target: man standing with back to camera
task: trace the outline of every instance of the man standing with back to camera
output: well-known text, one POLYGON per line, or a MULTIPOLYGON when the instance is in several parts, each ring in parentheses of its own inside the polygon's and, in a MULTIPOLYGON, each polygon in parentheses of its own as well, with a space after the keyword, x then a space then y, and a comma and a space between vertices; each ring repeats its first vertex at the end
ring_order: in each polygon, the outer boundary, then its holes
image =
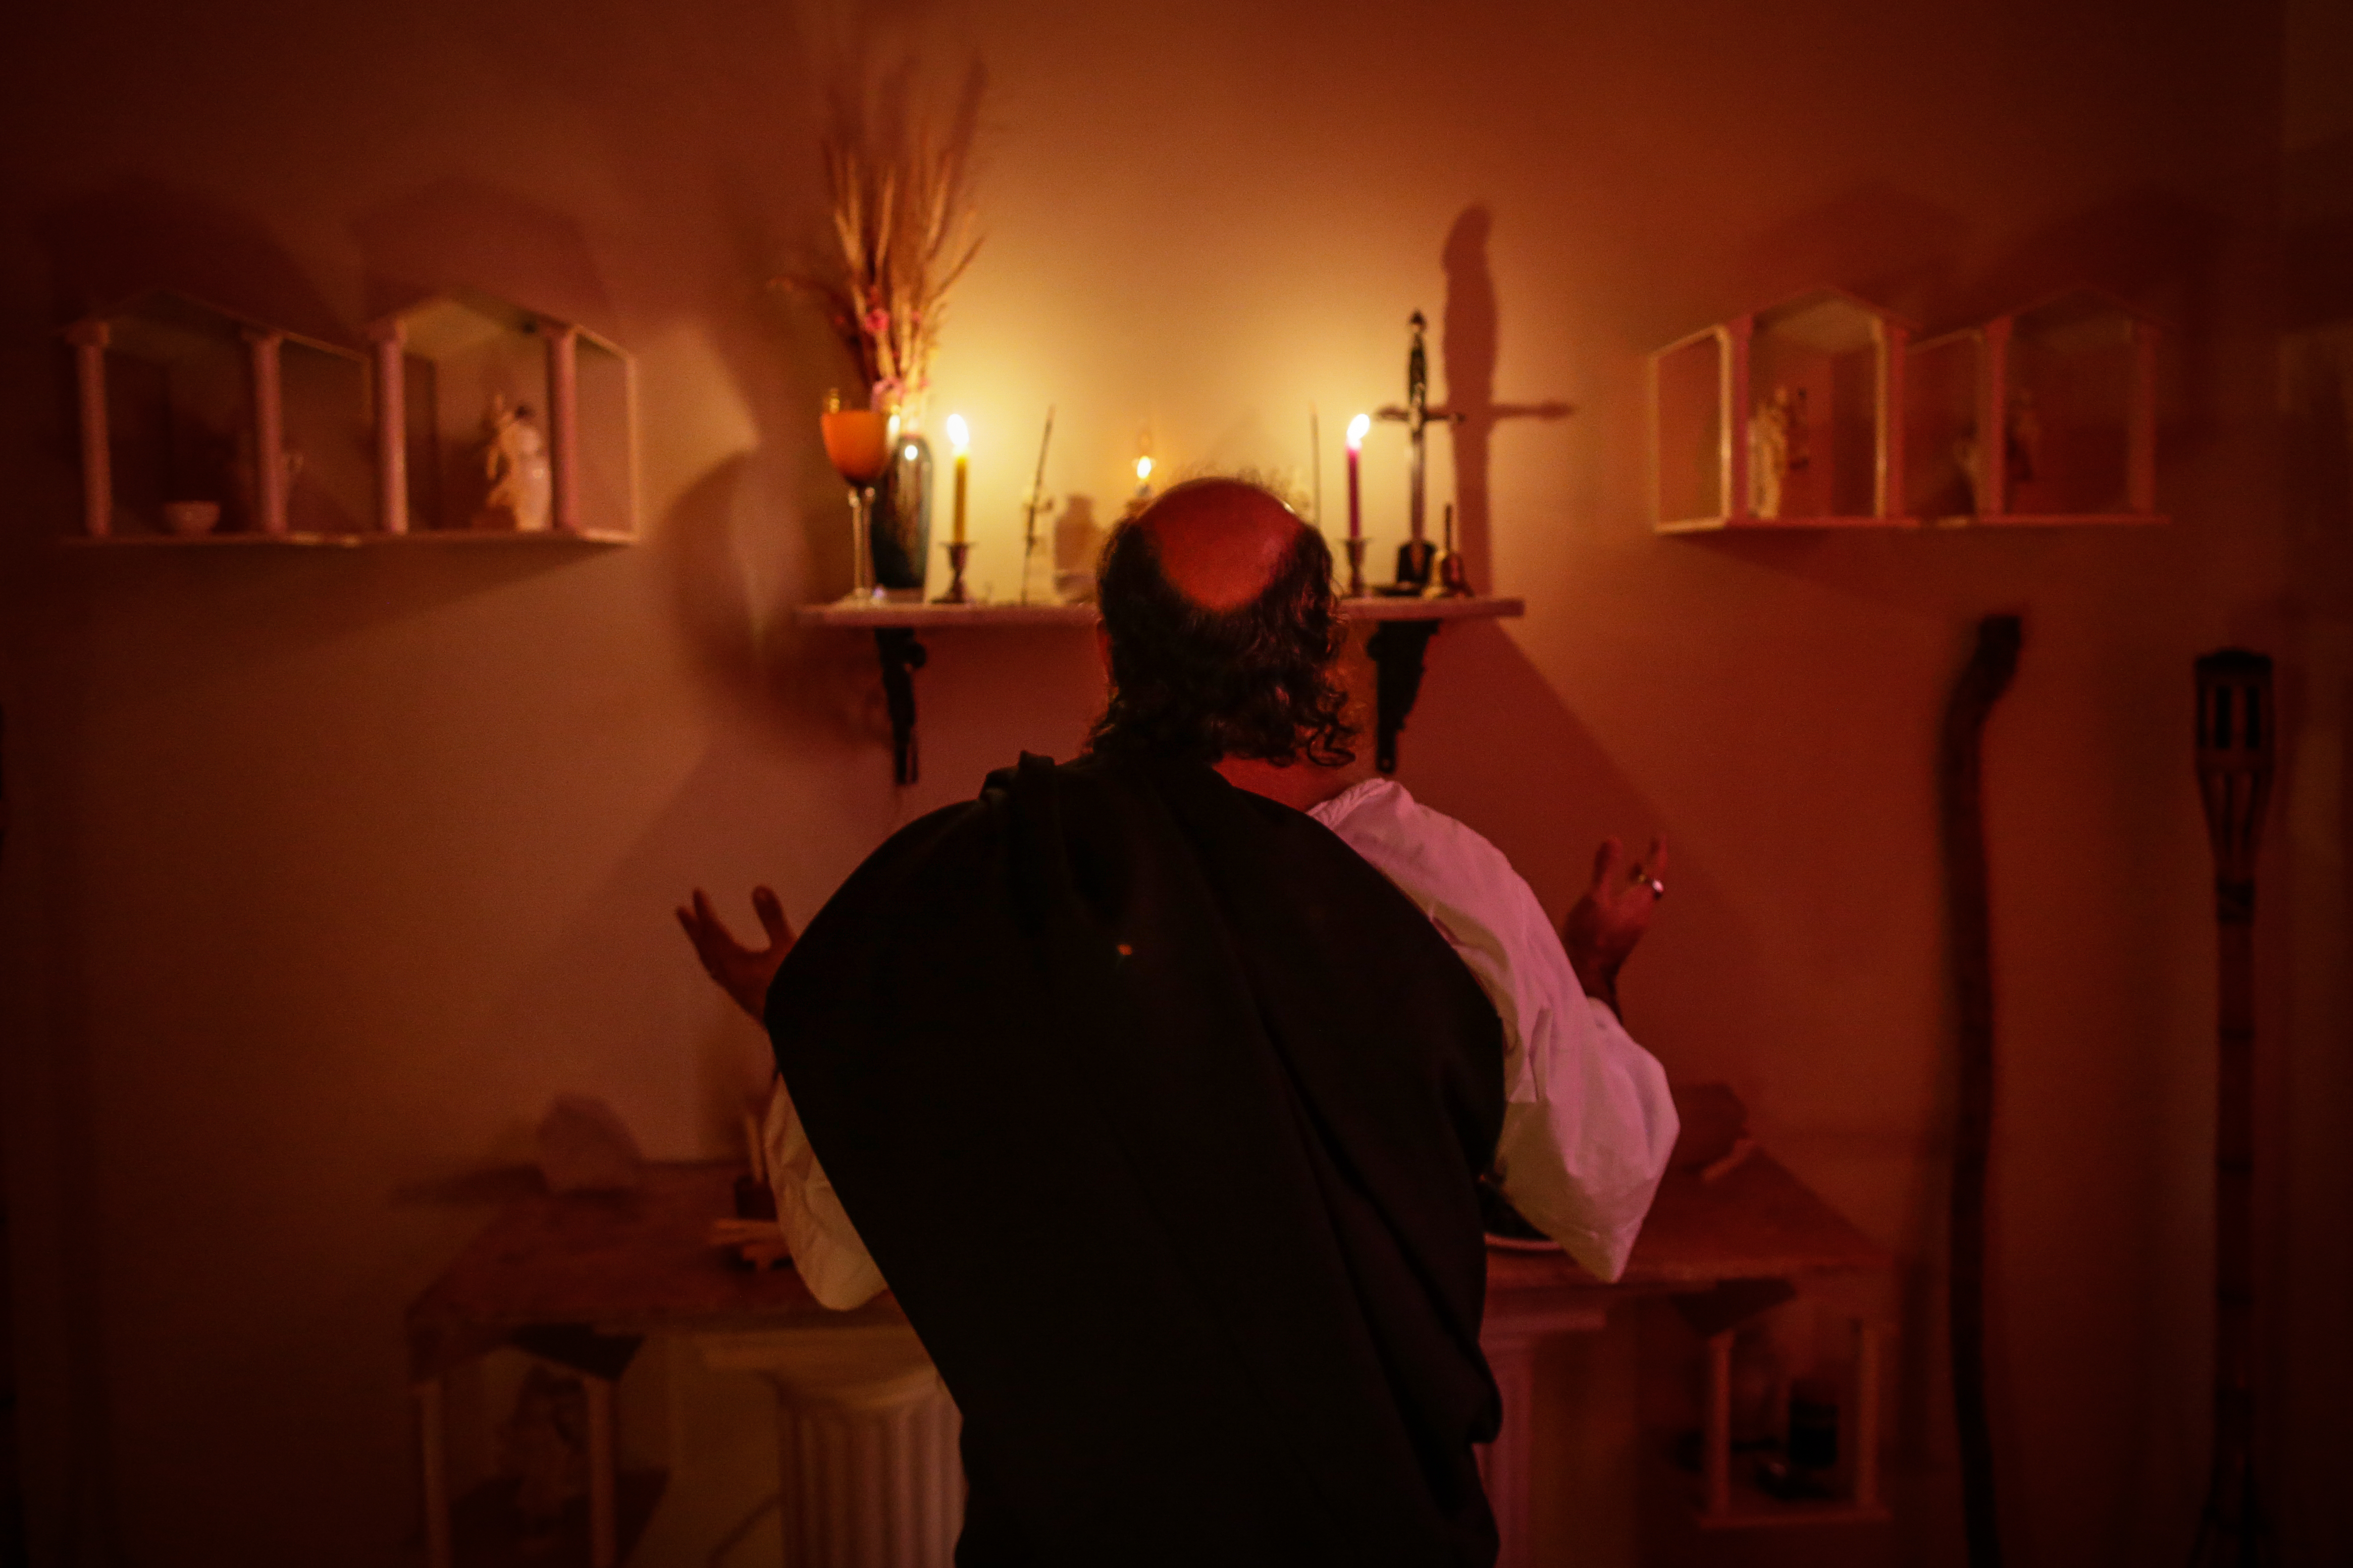
POLYGON ((1629 868, 1612 840, 1560 936, 1493 847, 1382 778, 1348 782, 1351 733, 1333 667, 1343 641, 1324 542, 1268 492, 1235 480, 1176 486, 1108 542, 1099 589, 1111 698, 1084 756, 1066 765, 1027 755, 970 803, 933 813, 899 832, 852 875, 797 942, 772 891, 754 894, 769 946, 736 944, 699 891, 681 918, 711 974, 769 1029, 782 1076, 769 1132, 802 1157, 772 1161, 795 1258, 828 1306, 853 1306, 888 1281, 962 1411, 968 1493, 958 1564, 1488 1565, 1498 1545, 1472 1447, 1496 1435, 1500 1401, 1477 1342, 1484 1292, 1482 1177, 1603 1279, 1621 1269, 1677 1131, 1662 1073, 1601 1003, 1662 892, 1662 848, 1629 868))

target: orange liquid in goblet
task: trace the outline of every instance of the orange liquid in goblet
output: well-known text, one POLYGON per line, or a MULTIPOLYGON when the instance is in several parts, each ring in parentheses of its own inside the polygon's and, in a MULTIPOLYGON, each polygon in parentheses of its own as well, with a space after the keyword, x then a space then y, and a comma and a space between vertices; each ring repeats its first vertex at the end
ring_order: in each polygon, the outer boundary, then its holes
POLYGON ((891 447, 888 416, 872 410, 842 410, 824 412, 820 416, 824 443, 829 459, 841 478, 852 485, 869 485, 881 478, 888 466, 891 447))

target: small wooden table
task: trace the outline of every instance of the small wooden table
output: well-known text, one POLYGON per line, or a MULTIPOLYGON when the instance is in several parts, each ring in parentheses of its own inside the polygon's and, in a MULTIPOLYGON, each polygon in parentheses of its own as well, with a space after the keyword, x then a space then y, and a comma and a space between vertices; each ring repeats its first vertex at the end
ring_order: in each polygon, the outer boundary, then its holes
POLYGON ((1736 1326, 1755 1312, 1786 1299, 1803 1279, 1891 1270, 1895 1260, 1771 1157, 1754 1151, 1712 1181, 1695 1171, 1672 1170, 1664 1177, 1621 1279, 1605 1285, 1557 1250, 1509 1250, 1491 1245, 1482 1343, 1504 1395, 1504 1429, 1482 1466, 1504 1540, 1499 1568, 1523 1565, 1530 1480, 1526 1468, 1535 1352, 1543 1341, 1562 1333, 1599 1330, 1610 1307, 1641 1297, 1676 1296, 1708 1344, 1708 1377, 1699 1523, 1706 1526, 1883 1518, 1876 1492, 1880 1405, 1876 1362, 1881 1329, 1868 1320, 1857 1323, 1857 1378, 1845 1449, 1853 1455, 1851 1497, 1842 1502, 1764 1508, 1735 1497, 1730 1445, 1730 1357, 1736 1326))
POLYGON ((512 1345, 580 1373, 587 1393, 589 1425, 588 1558, 594 1568, 613 1568, 659 1497, 661 1477, 621 1478, 616 1467, 612 1419, 614 1384, 647 1335, 765 1329, 805 1324, 840 1326, 905 1322, 888 1293, 852 1312, 836 1313, 819 1305, 790 1268, 754 1271, 731 1266, 707 1237, 712 1220, 733 1214, 733 1181, 743 1167, 723 1163, 650 1165, 638 1192, 612 1194, 530 1194, 511 1202, 409 1309, 406 1321, 413 1387, 419 1402, 427 1563, 434 1568, 451 1568, 458 1538, 444 1446, 443 1378, 450 1369, 490 1350, 512 1345))
MULTIPOLYGON (((442 1428, 441 1378, 453 1366, 501 1345, 513 1345, 580 1371, 590 1394, 590 1557, 596 1568, 620 1560, 623 1491, 613 1463, 612 1384, 646 1335, 902 1324, 905 1317, 888 1292, 846 1314, 820 1307, 791 1269, 751 1271, 731 1267, 706 1238, 711 1221, 733 1214, 733 1163, 653 1164, 638 1192, 610 1195, 529 1195, 512 1202, 414 1303, 406 1317, 413 1380, 420 1403, 428 1562, 443 1568, 454 1560, 442 1428)), ((1703 1523, 1715 1512, 1731 1519, 1728 1379, 1731 1325, 1774 1282, 1884 1270, 1894 1261, 1771 1158, 1757 1152, 1712 1182, 1693 1172, 1669 1172, 1622 1279, 1605 1286, 1558 1252, 1489 1251, 1489 1296, 1482 1339, 1504 1394, 1505 1427, 1483 1461, 1504 1542, 1504 1568, 1520 1561, 1528 1500, 1528 1414, 1535 1347, 1552 1335, 1599 1329, 1611 1306, 1641 1296, 1688 1296, 1695 1321, 1723 1321, 1709 1335, 1711 1372, 1703 1523)), ((1862 1325, 1853 1438, 1855 1506, 1875 1509, 1875 1327, 1862 1325)))

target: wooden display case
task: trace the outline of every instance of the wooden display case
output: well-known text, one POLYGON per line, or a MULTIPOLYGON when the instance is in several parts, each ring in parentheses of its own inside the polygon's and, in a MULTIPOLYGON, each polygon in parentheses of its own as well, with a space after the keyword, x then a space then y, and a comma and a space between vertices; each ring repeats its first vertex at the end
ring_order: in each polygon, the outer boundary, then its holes
POLYGON ((1920 342, 1911 350, 1905 442, 1912 502, 1922 514, 1946 525, 2147 524, 2161 521, 2155 497, 2157 325, 2101 290, 2079 288, 1973 327, 1920 342))
POLYGON ((376 392, 377 510, 384 532, 394 535, 472 533, 487 491, 480 457, 494 398, 530 411, 545 434, 552 480, 550 534, 616 542, 634 539, 638 524, 635 361, 617 344, 588 329, 475 290, 459 289, 424 300, 378 320, 370 327, 376 392))
POLYGON ((617 346, 585 329, 470 292, 439 296, 384 319, 373 328, 374 353, 300 333, 162 289, 73 324, 84 495, 82 530, 69 543, 114 547, 353 546, 402 543, 613 545, 633 541, 638 518, 635 364, 617 346), (483 419, 493 394, 545 415, 551 527, 533 533, 470 527, 481 499, 483 419))
POLYGON ((83 538, 91 542, 200 543, 270 542, 298 537, 346 537, 365 529, 371 509, 366 360, 355 348, 291 331, 173 292, 158 290, 76 323, 65 334, 75 349, 84 489, 83 538))
POLYGON ((1745 528, 1810 528, 1907 525, 1899 416, 1911 324, 1899 316, 1841 290, 1825 288, 1694 332, 1653 354, 1651 377, 1657 527, 1665 533, 1745 528))
POLYGON ((1977 435, 1987 406, 1984 329, 1972 326, 1911 344, 1905 376, 1906 404, 1903 423, 1904 461, 1907 510, 1932 527, 1963 527, 1978 520, 1982 478, 1977 435))
POLYGON ((2158 329, 2152 321, 2101 291, 2080 288, 1989 323, 1985 331, 1989 410, 2003 411, 2004 441, 1980 443, 1986 521, 2026 524, 2156 521, 2155 443, 2158 329))
MULTIPOLYGON (((1826 1436, 1834 1458, 1817 1476, 1820 1495, 1777 1493, 1759 1467, 1734 1452, 1734 1331, 1728 1329, 1709 1335, 1704 1345, 1705 1380, 1695 1521, 1704 1531, 1883 1521, 1891 1518, 1881 1486, 1883 1327, 1871 1317, 1852 1317, 1841 1321, 1849 1345, 1842 1363, 1825 1366, 1814 1380, 1834 1386, 1835 1427, 1826 1436)), ((1786 1461, 1799 1447, 1796 1432, 1784 1433, 1777 1455, 1786 1461)), ((1788 1389, 1776 1390, 1787 1403, 1788 1389)))

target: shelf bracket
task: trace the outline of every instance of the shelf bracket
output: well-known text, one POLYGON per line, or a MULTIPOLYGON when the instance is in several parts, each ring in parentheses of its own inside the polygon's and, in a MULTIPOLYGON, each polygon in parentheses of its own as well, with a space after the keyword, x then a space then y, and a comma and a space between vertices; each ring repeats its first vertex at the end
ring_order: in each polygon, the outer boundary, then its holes
POLYGON ((911 627, 877 627, 874 634, 881 664, 885 700, 892 737, 894 783, 902 787, 916 782, 919 771, 915 705, 912 673, 924 666, 928 654, 911 627))
POLYGON ((1377 625, 1366 640, 1366 650, 1376 665, 1376 763, 1382 774, 1395 773, 1398 763, 1398 738, 1419 697, 1429 642, 1440 627, 1435 619, 1384 621, 1377 625))

